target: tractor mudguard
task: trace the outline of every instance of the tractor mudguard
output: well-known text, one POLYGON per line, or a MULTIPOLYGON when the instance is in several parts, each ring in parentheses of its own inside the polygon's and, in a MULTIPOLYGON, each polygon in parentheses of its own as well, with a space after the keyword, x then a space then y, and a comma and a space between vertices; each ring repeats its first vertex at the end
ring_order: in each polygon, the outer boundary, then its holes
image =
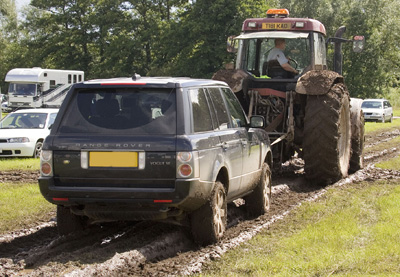
POLYGON ((300 77, 296 85, 296 92, 300 94, 309 95, 323 95, 329 92, 333 85, 340 83, 344 83, 344 78, 339 74, 333 71, 325 70, 311 70, 306 73, 300 77))
POLYGON ((243 81, 250 76, 244 71, 239 69, 222 69, 218 71, 212 76, 212 80, 217 80, 226 82, 235 94, 243 89, 243 81))

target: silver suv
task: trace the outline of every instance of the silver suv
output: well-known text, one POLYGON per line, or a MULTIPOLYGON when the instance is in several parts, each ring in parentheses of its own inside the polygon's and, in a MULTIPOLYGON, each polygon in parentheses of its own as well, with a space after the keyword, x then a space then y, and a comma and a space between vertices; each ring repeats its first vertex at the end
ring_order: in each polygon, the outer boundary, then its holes
POLYGON ((172 220, 178 223, 190 222, 193 235, 197 242, 204 244, 216 242, 223 236, 227 219, 227 203, 243 196, 249 213, 254 216, 263 215, 269 208, 271 193, 271 169, 272 157, 268 136, 264 129, 264 118, 255 116, 249 121, 232 91, 224 82, 183 78, 138 78, 131 78, 87 81, 73 86, 62 105, 50 134, 44 142, 41 160, 41 175, 39 182, 41 192, 48 201, 57 205, 57 217, 58 231, 62 235, 84 228, 88 223, 117 220, 172 220))

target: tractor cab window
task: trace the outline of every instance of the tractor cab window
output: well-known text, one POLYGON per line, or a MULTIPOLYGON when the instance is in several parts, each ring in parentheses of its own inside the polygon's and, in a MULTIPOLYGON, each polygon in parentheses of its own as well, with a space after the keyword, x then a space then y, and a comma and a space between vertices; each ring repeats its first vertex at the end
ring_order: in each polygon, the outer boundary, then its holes
MULTIPOLYGON (((263 38, 261 39, 249 39, 244 41, 245 50, 244 65, 244 69, 249 72, 258 77, 266 75, 266 66, 268 54, 275 46, 275 38, 263 38)), ((284 53, 290 64, 295 68, 301 72, 311 64, 311 55, 310 38, 285 38, 286 46, 284 53)))
POLYGON ((327 67, 326 48, 325 39, 322 34, 314 33, 314 46, 315 52, 314 50, 315 56, 314 58, 315 62, 315 69, 320 70, 326 69, 327 67))

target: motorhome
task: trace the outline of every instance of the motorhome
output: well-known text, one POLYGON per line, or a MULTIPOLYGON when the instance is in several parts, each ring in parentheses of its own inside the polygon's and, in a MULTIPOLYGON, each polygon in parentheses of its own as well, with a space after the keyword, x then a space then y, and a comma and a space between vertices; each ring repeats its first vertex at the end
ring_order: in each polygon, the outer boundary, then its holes
POLYGON ((6 76, 5 81, 9 83, 8 94, 8 110, 14 110, 22 108, 41 108, 45 107, 58 108, 64 99, 69 88, 75 83, 84 82, 84 71, 68 70, 44 69, 37 67, 32 68, 16 68, 9 71, 6 76))

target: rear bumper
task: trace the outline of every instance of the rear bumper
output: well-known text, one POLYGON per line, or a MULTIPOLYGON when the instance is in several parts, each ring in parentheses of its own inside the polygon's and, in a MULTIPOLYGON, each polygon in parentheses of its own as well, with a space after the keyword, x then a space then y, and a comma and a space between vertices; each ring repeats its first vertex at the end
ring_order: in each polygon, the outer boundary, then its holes
POLYGON ((203 182, 197 179, 183 180, 176 180, 175 184, 175 188, 124 188, 102 187, 77 187, 70 186, 66 187, 54 185, 54 181, 52 177, 39 177, 39 183, 40 191, 47 201, 54 204, 70 207, 73 212, 80 215, 84 215, 90 218, 100 220, 139 220, 150 219, 157 220, 179 215, 185 212, 190 212, 202 206, 207 200, 211 194, 214 182, 203 182))

